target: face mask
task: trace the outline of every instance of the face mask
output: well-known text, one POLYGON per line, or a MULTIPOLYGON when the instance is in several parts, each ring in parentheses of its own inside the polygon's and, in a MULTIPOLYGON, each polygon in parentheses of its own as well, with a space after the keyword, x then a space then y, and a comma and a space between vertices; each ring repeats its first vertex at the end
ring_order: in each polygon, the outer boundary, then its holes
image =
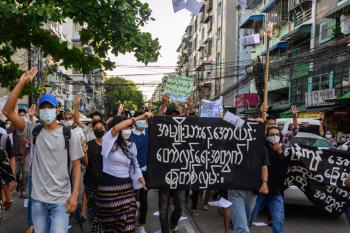
POLYGON ((10 126, 10 124, 6 124, 5 126, 7 130, 10 126))
POLYGON ((64 125, 67 127, 71 127, 74 123, 74 121, 72 120, 66 120, 68 121, 64 121, 64 125))
POLYGON ((104 136, 105 132, 104 130, 100 129, 95 129, 94 132, 94 136, 95 134, 96 138, 102 138, 104 136))
POLYGON ((268 136, 266 140, 270 143, 272 144, 276 144, 280 142, 280 137, 278 136, 268 136))
POLYGON ((146 127, 146 121, 144 120, 138 120, 140 121, 136 121, 135 125, 136 123, 136 128, 141 129, 145 129, 146 127))
POLYGON ((25 122, 27 119, 27 117, 26 116, 22 116, 22 118, 25 122))
POLYGON ((40 112, 40 120, 45 124, 51 124, 56 118, 56 109, 44 108, 46 109, 41 109, 40 112))
POLYGON ((327 134, 324 136, 328 139, 331 139, 332 137, 332 135, 331 134, 327 134))
POLYGON ((127 130, 122 130, 122 137, 125 139, 123 140, 128 140, 130 137, 131 133, 131 129, 125 129, 127 130))

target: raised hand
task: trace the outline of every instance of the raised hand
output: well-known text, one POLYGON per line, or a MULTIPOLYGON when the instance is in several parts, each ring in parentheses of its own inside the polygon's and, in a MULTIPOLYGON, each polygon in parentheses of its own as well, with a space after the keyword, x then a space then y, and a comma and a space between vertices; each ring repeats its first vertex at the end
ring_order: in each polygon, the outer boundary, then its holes
POLYGON ((19 82, 24 83, 22 84, 27 84, 31 82, 34 78, 38 71, 36 67, 33 68, 28 71, 24 72, 20 78, 19 82))
POLYGON ((145 113, 144 114, 144 119, 148 119, 152 118, 153 114, 151 112, 147 112, 145 113))
POLYGON ((169 96, 165 95, 163 95, 162 100, 162 102, 163 106, 167 106, 169 103, 169 96))
POLYGON ((298 115, 298 108, 294 105, 291 106, 291 111, 293 115, 293 116, 297 117, 298 115))
POLYGON ((34 116, 36 114, 36 110, 37 108, 36 104, 32 104, 30 108, 29 107, 28 112, 29 116, 34 116))
POLYGON ((79 107, 80 106, 81 96, 80 97, 80 92, 78 92, 75 97, 74 103, 76 107, 77 105, 79 107))
POLYGON ((320 122, 323 123, 324 121, 325 116, 324 118, 324 112, 320 112, 320 122))

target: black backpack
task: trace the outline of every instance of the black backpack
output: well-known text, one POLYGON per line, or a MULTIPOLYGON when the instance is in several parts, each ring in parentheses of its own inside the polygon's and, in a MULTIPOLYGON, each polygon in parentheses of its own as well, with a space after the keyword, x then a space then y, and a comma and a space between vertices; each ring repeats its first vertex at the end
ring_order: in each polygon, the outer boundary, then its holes
MULTIPOLYGON (((67 158, 68 156, 67 162, 68 174, 70 174, 70 165, 71 167, 70 158, 69 143, 71 136, 71 129, 66 127, 63 127, 63 132, 65 143, 65 148, 67 151, 67 158)), ((33 140, 33 146, 35 146, 36 142, 36 140, 38 136, 42 130, 44 125, 40 124, 36 126, 35 126, 32 132, 33 140)))

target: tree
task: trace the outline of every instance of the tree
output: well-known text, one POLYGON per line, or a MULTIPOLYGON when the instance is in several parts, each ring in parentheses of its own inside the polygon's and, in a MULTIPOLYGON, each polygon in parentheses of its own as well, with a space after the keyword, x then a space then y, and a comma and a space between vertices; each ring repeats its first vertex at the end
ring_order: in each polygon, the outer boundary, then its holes
POLYGON ((135 110, 139 109, 143 106, 144 102, 142 93, 134 83, 121 77, 112 77, 114 78, 109 78, 104 82, 105 88, 105 101, 106 111, 109 116, 115 114, 118 107, 120 103, 124 104, 125 108, 129 110, 135 110))
POLYGON ((66 68, 73 68, 87 74, 94 69, 113 69, 116 65, 107 57, 110 51, 115 55, 129 53, 133 53, 137 60, 146 64, 157 60, 160 48, 158 39, 153 39, 150 33, 140 31, 140 27, 144 26, 151 19, 151 11, 147 3, 143 3, 139 0, 105 0, 101 1, 91 0, 0 0, 0 86, 13 88, 22 72, 11 57, 17 49, 28 49, 34 46, 42 51, 45 55, 50 54, 55 61, 66 68), (87 45, 86 49, 71 48, 67 42, 62 41, 43 26, 49 22, 62 23, 68 18, 81 25, 88 25, 80 31, 81 44, 87 45), (93 53, 89 52, 91 47, 93 53))

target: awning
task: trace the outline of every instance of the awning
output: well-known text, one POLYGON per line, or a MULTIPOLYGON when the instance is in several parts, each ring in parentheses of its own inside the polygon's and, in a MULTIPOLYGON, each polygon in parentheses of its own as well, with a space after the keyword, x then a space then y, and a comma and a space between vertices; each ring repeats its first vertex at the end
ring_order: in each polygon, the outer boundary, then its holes
POLYGON ((240 28, 252 28, 254 26, 254 22, 262 22, 264 19, 264 15, 252 15, 250 16, 245 20, 244 21, 241 25, 240 28))
POLYGON ((260 110, 258 109, 248 109, 243 111, 239 114, 259 114, 260 112, 260 110))
MULTIPOLYGON (((286 42, 282 41, 284 42, 279 42, 273 46, 271 47, 270 47, 269 51, 272 52, 278 49, 287 49, 288 47, 288 42, 286 42)), ((263 51, 261 54, 261 56, 266 56, 266 51, 263 51)))
POLYGON ((341 97, 339 98, 335 98, 327 99, 324 101, 329 102, 345 102, 350 101, 350 91, 348 92, 341 97))
POLYGON ((266 13, 270 11, 279 1, 280 0, 270 0, 261 11, 262 13, 266 13))
POLYGON ((338 17, 343 14, 347 14, 350 13, 350 0, 348 0, 343 3, 332 9, 327 12, 324 17, 327 18, 334 18, 338 17))
MULTIPOLYGON (((310 107, 306 108, 305 105, 303 105, 298 107, 298 111, 299 113, 306 112, 325 112, 332 111, 334 109, 340 107, 338 106, 326 106, 310 107)), ((291 109, 289 109, 289 110, 282 113, 283 115, 287 114, 291 114, 291 109)))
POLYGON ((290 41, 295 41, 300 39, 303 38, 311 33, 311 24, 306 24, 299 26, 299 27, 285 35, 281 37, 281 40, 290 41))
POLYGON ((288 104, 274 104, 270 106, 268 110, 269 113, 274 112, 283 112, 291 108, 289 107, 292 105, 288 104))

